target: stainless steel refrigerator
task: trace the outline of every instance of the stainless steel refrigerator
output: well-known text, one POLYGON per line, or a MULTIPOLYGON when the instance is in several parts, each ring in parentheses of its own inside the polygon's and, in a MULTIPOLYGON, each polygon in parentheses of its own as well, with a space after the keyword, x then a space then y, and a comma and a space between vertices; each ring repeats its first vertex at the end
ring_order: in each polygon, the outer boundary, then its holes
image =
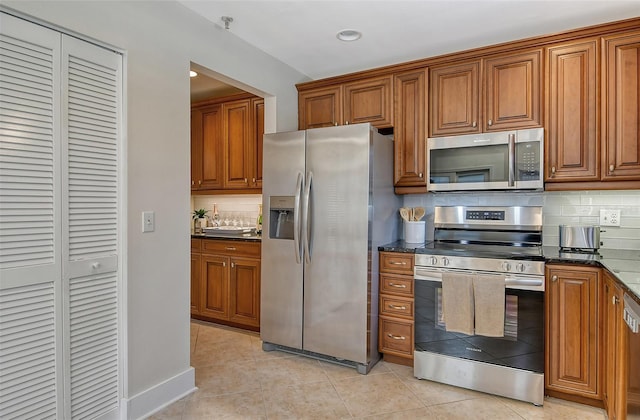
POLYGON ((393 140, 380 134, 367 123, 264 135, 263 167, 263 220, 261 274, 261 336, 265 352, 277 348, 352 366, 364 375, 380 359, 377 348, 378 322, 378 246, 397 239, 399 199, 393 191, 393 140))

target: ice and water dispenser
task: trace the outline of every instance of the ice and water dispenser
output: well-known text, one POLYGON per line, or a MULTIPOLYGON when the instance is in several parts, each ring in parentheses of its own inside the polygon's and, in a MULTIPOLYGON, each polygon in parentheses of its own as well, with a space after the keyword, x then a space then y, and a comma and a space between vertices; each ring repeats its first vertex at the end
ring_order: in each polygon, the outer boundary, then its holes
POLYGON ((273 239, 287 239, 294 240, 294 235, 295 200, 295 196, 271 196, 269 199, 269 237, 273 239))

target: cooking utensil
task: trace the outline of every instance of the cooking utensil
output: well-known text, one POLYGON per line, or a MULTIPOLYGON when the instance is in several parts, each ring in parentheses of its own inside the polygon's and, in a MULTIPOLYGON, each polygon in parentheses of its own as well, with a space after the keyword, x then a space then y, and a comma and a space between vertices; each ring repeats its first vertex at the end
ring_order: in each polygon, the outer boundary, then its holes
POLYGON ((401 207, 399 210, 401 216, 404 221, 410 221, 410 213, 408 208, 401 207))
POLYGON ((420 221, 425 215, 425 209, 422 207, 417 207, 415 208, 414 209, 414 216, 413 220, 416 221, 420 221))

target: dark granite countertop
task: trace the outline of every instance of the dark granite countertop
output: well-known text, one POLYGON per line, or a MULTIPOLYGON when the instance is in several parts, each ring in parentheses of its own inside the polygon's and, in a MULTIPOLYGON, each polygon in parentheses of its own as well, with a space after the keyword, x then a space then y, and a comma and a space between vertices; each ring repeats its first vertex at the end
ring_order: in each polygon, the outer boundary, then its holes
MULTIPOLYGON (((567 252, 561 251, 559 247, 555 247, 543 246, 543 255, 546 261, 550 263, 571 263, 588 264, 603 267, 618 279, 624 289, 632 295, 640 304, 640 250, 627 250, 601 249, 596 253, 567 252)), ((379 247, 378 250, 388 252, 421 253, 425 247, 429 242, 422 244, 414 244, 399 240, 379 247)))

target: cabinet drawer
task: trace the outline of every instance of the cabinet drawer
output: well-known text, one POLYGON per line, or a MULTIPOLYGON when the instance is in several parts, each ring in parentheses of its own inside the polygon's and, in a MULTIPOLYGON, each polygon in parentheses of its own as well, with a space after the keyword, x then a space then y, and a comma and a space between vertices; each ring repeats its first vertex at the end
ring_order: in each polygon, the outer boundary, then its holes
POLYGON ((413 352, 414 322, 381 316, 379 330, 379 350, 384 353, 389 353, 407 357, 413 356, 413 352))
POLYGON ((401 297, 384 295, 380 295, 380 307, 379 309, 380 315, 401 317, 410 319, 412 320, 414 315, 414 311, 413 307, 414 303, 413 299, 401 297))
POLYGON ((394 253, 380 252, 380 272, 389 273, 405 274, 413 276, 414 255, 405 253, 394 253))
POLYGON ((212 254, 236 256, 242 256, 260 258, 261 254, 261 244, 257 242, 229 241, 210 239, 203 240, 202 253, 207 254, 212 254))
POLYGON ((386 274, 380 274, 380 294, 386 294, 397 295, 409 297, 413 298, 414 294, 413 288, 414 284, 413 277, 402 276, 386 274))
POLYGON ((200 252, 202 247, 202 241, 201 239, 197 239, 191 238, 191 252, 200 252))

